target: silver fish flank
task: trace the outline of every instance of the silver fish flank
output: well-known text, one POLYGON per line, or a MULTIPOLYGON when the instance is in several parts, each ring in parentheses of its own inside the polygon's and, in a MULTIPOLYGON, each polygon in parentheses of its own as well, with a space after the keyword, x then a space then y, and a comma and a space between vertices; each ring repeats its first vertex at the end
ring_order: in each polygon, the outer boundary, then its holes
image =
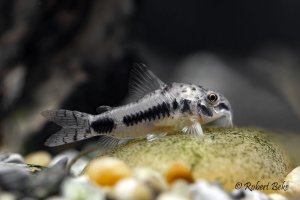
POLYGON ((42 115, 51 121, 61 126, 61 130, 51 136, 45 143, 46 146, 56 146, 65 144, 94 137, 101 136, 100 143, 104 146, 113 146, 125 140, 141 138, 155 139, 176 131, 181 131, 184 133, 199 136, 203 135, 202 126, 232 126, 232 116, 231 107, 227 99, 222 95, 204 87, 192 84, 177 83, 167 84, 163 82, 156 76, 143 64, 137 64, 131 69, 129 87, 129 92, 133 99, 132 103, 122 106, 117 107, 101 106, 97 108, 98 115, 89 114, 76 111, 64 110, 51 110, 43 111, 42 115))

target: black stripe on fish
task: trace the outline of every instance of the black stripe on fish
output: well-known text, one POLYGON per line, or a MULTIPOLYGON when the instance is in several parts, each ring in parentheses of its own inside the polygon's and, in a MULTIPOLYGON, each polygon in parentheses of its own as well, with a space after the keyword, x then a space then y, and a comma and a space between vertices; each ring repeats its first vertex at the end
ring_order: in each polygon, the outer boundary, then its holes
POLYGON ((175 99, 172 104, 173 110, 176 110, 178 107, 178 102, 175 100, 177 99, 175 99))
POLYGON ((165 95, 169 90, 170 88, 167 84, 161 91, 161 95, 165 95))
POLYGON ((191 108, 190 110, 190 105, 191 101, 186 99, 183 99, 181 102, 181 112, 184 113, 192 113, 191 108))
POLYGON ((125 126, 132 126, 135 124, 137 124, 143 121, 143 120, 148 121, 154 120, 166 117, 166 116, 169 117, 170 115, 170 104, 164 102, 164 103, 152 107, 144 111, 141 111, 137 113, 129 115, 124 116, 123 119, 123 123, 127 125, 125 126))
POLYGON ((94 120, 91 124, 91 126, 96 132, 101 133, 108 133, 112 132, 113 128, 115 127, 115 123, 113 119, 109 118, 102 118, 104 119, 99 119, 95 121, 94 120))
POLYGON ((217 107, 221 110, 222 109, 228 110, 229 111, 230 110, 228 106, 224 103, 220 103, 217 107))
POLYGON ((211 117, 213 116, 213 114, 211 110, 204 105, 199 103, 197 105, 198 108, 198 112, 200 112, 204 115, 211 117))

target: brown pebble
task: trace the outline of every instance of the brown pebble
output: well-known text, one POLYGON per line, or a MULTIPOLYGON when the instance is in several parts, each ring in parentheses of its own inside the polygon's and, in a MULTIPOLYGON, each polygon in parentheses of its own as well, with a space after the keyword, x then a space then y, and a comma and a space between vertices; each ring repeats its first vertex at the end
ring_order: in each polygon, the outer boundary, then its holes
POLYGON ((86 169, 85 173, 89 178, 91 180, 101 186, 112 186, 116 184, 119 180, 129 177, 133 174, 130 168, 123 162, 117 159, 109 157, 102 157, 91 161, 86 169))
POLYGON ((176 180, 181 179, 185 180, 190 183, 192 183, 194 180, 192 174, 191 167, 184 162, 182 161, 176 161, 172 163, 168 169, 165 174, 166 181, 169 183, 173 183, 176 180))
POLYGON ((35 151, 37 152, 33 152, 29 154, 25 157, 25 162, 28 164, 44 166, 48 166, 48 165, 51 161, 52 157, 51 156, 48 152, 44 151, 35 151))

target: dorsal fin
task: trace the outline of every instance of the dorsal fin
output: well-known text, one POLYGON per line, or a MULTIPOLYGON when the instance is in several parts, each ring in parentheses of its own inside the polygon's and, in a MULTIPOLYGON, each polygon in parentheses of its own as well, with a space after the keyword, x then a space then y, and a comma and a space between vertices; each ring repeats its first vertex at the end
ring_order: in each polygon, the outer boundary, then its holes
POLYGON ((129 92, 130 96, 136 100, 141 98, 147 94, 152 92, 158 89, 162 89, 167 85, 159 79, 156 75, 151 72, 145 64, 137 63, 135 63, 130 72, 129 81, 129 92))
POLYGON ((112 110, 112 107, 105 105, 101 105, 103 106, 98 106, 100 107, 96 108, 96 110, 99 114, 112 110))

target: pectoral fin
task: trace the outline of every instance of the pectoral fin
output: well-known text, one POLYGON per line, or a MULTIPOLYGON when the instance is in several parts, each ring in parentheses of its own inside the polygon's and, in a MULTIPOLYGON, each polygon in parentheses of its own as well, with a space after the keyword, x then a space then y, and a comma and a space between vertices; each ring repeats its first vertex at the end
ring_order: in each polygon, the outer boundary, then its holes
POLYGON ((203 135, 203 132, 201 124, 198 122, 194 122, 191 126, 187 126, 182 129, 182 133, 183 132, 186 134, 192 134, 190 135, 198 136, 198 137, 203 135))
POLYGON ((167 135, 167 132, 163 132, 165 133, 152 133, 147 135, 147 139, 148 141, 152 141, 162 138, 167 135))
POLYGON ((98 141, 98 142, 101 146, 102 149, 105 150, 111 149, 117 146, 117 145, 126 143, 130 140, 124 139, 119 139, 111 137, 105 135, 101 135, 98 141))

